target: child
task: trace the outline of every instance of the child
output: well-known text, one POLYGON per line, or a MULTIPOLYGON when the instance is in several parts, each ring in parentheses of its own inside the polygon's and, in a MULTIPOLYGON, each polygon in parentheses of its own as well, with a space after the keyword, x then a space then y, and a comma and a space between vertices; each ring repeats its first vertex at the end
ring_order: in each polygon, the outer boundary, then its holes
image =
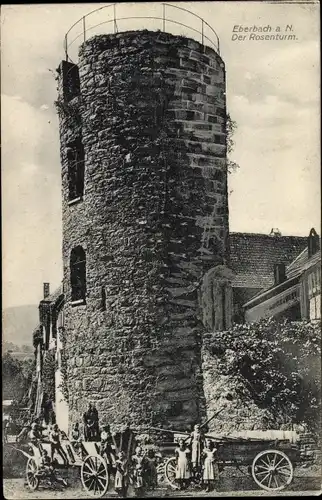
POLYGON ((188 456, 190 454, 190 450, 186 447, 184 439, 179 439, 179 446, 175 450, 175 454, 177 458, 176 477, 177 482, 178 480, 180 490, 184 489, 187 484, 187 482, 190 478, 190 466, 188 456))
POLYGON ((80 433, 79 424, 80 423, 76 422, 73 427, 71 434, 71 440, 74 444, 74 442, 78 442, 80 439, 80 433))
POLYGON ((214 489, 214 485, 215 481, 218 481, 219 477, 219 472, 217 460, 217 449, 212 441, 206 440, 206 445, 203 451, 203 455, 205 459, 203 469, 203 481, 206 487, 206 491, 208 492, 214 489))
POLYGON ((153 449, 149 449, 147 453, 146 462, 147 460, 147 486, 152 490, 154 490, 157 486, 157 471, 156 464, 157 458, 155 453, 153 449))
POLYGON ((136 450, 136 454, 132 456, 132 464, 134 467, 134 472, 133 476, 134 482, 134 487, 136 491, 136 496, 143 492, 143 488, 146 482, 145 478, 147 467, 147 462, 146 458, 143 453, 142 446, 137 446, 136 450))
POLYGON ((76 453, 80 455, 81 451, 81 434, 78 421, 76 422, 73 427, 71 432, 70 441, 76 453))
POLYGON ((115 462, 116 469, 115 480, 115 490, 119 496, 125 497, 127 493, 128 483, 128 462, 123 451, 119 451, 118 458, 115 462))
POLYGON ((67 482, 62 478, 57 476, 54 468, 52 464, 49 456, 46 450, 42 448, 38 475, 47 477, 50 481, 52 483, 56 482, 62 484, 63 486, 67 486, 67 482))
POLYGON ((53 472, 54 470, 49 456, 46 450, 42 448, 41 455, 39 466, 39 472, 41 475, 45 475, 49 477, 53 477, 53 472))
POLYGON ((106 426, 105 424, 101 433, 101 447, 100 452, 101 456, 105 457, 107 461, 110 465, 115 465, 115 456, 114 451, 112 447, 112 437, 110 429, 110 427, 107 423, 106 426))

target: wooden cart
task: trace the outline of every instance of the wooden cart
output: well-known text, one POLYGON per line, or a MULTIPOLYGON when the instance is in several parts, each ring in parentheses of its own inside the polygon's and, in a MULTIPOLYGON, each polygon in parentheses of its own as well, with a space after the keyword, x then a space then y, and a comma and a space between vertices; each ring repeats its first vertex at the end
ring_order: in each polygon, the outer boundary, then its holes
MULTIPOLYGON (((268 437, 259 437, 257 432, 253 430, 253 437, 249 431, 245 437, 239 436, 221 436, 207 435, 206 438, 215 442, 218 452, 218 463, 220 471, 227 466, 231 466, 239 468, 246 466, 248 471, 259 488, 269 491, 281 491, 291 484, 293 478, 295 465, 301 460, 300 455, 300 450, 296 443, 296 433, 293 433, 293 440, 285 439, 284 433, 280 430, 280 440, 277 436, 273 439, 268 437)), ((177 488, 175 472, 176 472, 176 459, 173 455, 165 462, 165 478, 172 488, 177 488)), ((201 472, 191 477, 196 484, 202 483, 202 475, 201 472)), ((174 435, 174 440, 190 438, 188 434, 180 433, 174 435)))
MULTIPOLYGON (((100 451, 100 442, 95 442, 83 441, 76 444, 71 443, 68 439, 62 439, 61 445, 68 459, 68 467, 78 467, 80 470, 80 477, 83 487, 90 496, 101 498, 108 490, 111 483, 110 479, 115 473, 115 468, 113 463, 105 456, 101 456, 100 451)), ((20 451, 27 457, 26 471, 26 479, 28 487, 33 491, 37 489, 42 479, 39 473, 41 456, 41 450, 45 449, 50 457, 51 451, 51 446, 49 442, 42 442, 37 446, 29 444, 30 454, 20 448, 20 451)), ((125 433, 119 433, 113 436, 113 446, 116 455, 121 449, 129 459, 134 452, 136 442, 133 433, 125 439, 125 433)), ((61 457, 56 455, 57 464, 57 468, 64 468, 66 465, 61 457)))

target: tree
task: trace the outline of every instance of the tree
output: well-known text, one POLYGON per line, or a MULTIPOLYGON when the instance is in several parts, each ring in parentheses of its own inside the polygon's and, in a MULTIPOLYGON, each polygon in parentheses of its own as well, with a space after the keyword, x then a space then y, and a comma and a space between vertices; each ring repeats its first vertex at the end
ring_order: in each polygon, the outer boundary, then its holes
POLYGON ((28 391, 32 380, 32 376, 35 369, 35 361, 29 359, 21 361, 12 357, 10 353, 5 353, 2 360, 3 391, 3 399, 14 399, 20 403, 28 391))
POLYGON ((3 389, 3 399, 12 399, 19 400, 23 396, 24 388, 24 380, 22 372, 22 365, 20 361, 13 358, 9 352, 8 352, 3 356, 2 363, 3 389))
POLYGON ((236 171, 239 167, 239 165, 235 162, 229 158, 229 156, 232 152, 234 149, 235 144, 233 138, 233 136, 237 128, 237 123, 231 119, 231 117, 229 113, 227 113, 226 120, 227 145, 227 164, 228 172, 231 173, 236 171))

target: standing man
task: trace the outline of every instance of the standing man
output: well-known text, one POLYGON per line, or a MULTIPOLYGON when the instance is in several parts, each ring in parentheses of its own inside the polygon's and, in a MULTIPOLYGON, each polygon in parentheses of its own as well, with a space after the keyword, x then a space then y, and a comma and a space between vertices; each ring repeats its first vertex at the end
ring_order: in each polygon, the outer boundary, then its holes
POLYGON ((190 437, 191 451, 191 459, 193 471, 195 474, 201 471, 201 455, 203 450, 205 438, 199 424, 195 425, 190 437))
POLYGON ((64 462, 64 466, 68 466, 68 459, 61 445, 60 438, 60 432, 57 424, 54 424, 49 436, 50 441, 51 445, 51 462, 53 462, 53 458, 56 451, 59 455, 60 455, 64 462))
POLYGON ((95 424, 94 419, 93 408, 91 403, 89 403, 88 408, 88 410, 83 414, 84 434, 85 441, 92 441, 93 439, 93 429, 95 424))
POLYGON ((48 396, 47 393, 44 396, 43 405, 43 409, 44 419, 47 426, 50 425, 54 424, 52 417, 53 411, 53 404, 51 396, 48 396))
POLYGON ((94 424, 93 427, 93 440, 95 441, 99 441, 100 439, 99 425, 99 421, 98 412, 96 407, 95 404, 92 404, 92 416, 94 424))

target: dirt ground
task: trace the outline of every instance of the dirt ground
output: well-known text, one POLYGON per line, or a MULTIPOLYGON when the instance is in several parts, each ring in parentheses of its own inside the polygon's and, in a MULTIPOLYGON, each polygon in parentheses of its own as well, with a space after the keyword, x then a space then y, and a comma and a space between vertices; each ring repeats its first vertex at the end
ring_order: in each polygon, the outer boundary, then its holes
MULTIPOLYGON (((41 488, 35 492, 30 492, 24 485, 24 479, 4 479, 4 497, 7 499, 21 500, 38 499, 54 499, 63 498, 61 499, 91 498, 79 485, 68 488, 62 491, 41 488)), ((297 496, 317 496, 321 494, 321 490, 314 489, 310 490, 296 490, 292 489, 279 493, 270 493, 263 490, 223 491, 218 491, 210 493, 205 493, 201 491, 197 491, 189 490, 184 492, 180 492, 163 488, 159 488, 153 492, 149 492, 146 496, 147 498, 160 497, 166 498, 191 497, 231 497, 244 496, 248 497, 269 496, 291 496, 295 494, 297 496)), ((105 498, 117 498, 116 492, 110 491, 105 496, 105 498)), ((130 492, 129 497, 135 496, 130 492)))
MULTIPOLYGON (((318 466, 309 469, 301 468, 296 469, 292 484, 285 491, 277 493, 273 492, 270 493, 263 490, 255 490, 256 486, 252 479, 248 476, 247 471, 242 469, 239 471, 232 468, 225 469, 221 475, 220 482, 216 492, 212 492, 208 494, 201 490, 190 488, 184 492, 180 492, 172 489, 168 486, 164 485, 153 492, 147 492, 145 496, 148 498, 164 497, 162 498, 195 497, 227 497, 244 496, 248 497, 269 496, 317 496, 321 494, 321 468, 318 466)), ((14 479, 4 479, 3 483, 4 489, 3 488, 4 497, 9 500, 50 499, 74 499, 91 498, 82 488, 79 478, 79 471, 75 470, 70 470, 62 475, 68 480, 68 488, 57 490, 41 487, 35 492, 31 492, 24 484, 24 478, 14 479)), ((111 485, 110 491, 105 495, 105 498, 118 498, 111 485)), ((127 497, 134 497, 134 492, 130 490, 127 497)))

